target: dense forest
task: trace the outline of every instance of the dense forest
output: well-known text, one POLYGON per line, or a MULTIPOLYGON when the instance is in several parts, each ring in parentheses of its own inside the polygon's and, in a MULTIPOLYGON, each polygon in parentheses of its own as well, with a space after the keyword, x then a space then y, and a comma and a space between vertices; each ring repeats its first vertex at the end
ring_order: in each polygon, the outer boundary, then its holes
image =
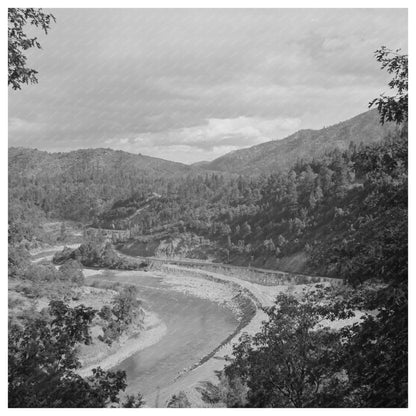
MULTIPOLYGON (((185 231, 197 234, 216 242, 231 260, 246 257, 246 263, 276 267, 279 258, 302 252, 309 257, 309 271, 360 280, 360 273, 354 270, 354 263, 364 260, 358 256, 367 257, 368 251, 373 250, 379 257, 374 257, 375 264, 384 254, 381 247, 385 247, 384 240, 394 238, 398 241, 406 239, 407 187, 407 133, 404 127, 377 144, 366 146, 352 146, 345 152, 334 151, 317 160, 298 163, 289 171, 256 178, 239 177, 227 180, 217 175, 187 179, 172 186, 167 196, 151 199, 146 206, 140 198, 131 198, 117 203, 98 218, 95 225, 107 228, 116 227, 129 228, 139 235, 166 232, 177 234, 185 231), (346 258, 349 262, 339 262, 339 258, 346 258), (132 216, 141 207, 140 215, 132 216)), ((365 277, 384 275, 373 265, 367 265, 365 277)))

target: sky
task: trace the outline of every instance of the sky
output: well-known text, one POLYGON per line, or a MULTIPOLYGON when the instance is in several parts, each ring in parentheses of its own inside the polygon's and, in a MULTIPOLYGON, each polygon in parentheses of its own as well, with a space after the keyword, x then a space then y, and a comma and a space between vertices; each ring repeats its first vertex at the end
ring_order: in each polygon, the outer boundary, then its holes
POLYGON ((369 101, 388 90, 389 75, 382 71, 373 53, 382 45, 408 53, 407 9, 53 9, 56 20, 47 36, 30 28, 42 45, 42 50, 27 51, 28 65, 38 71, 39 84, 24 86, 18 91, 9 90, 9 146, 20 146, 52 151, 67 151, 82 148, 112 148, 187 163, 214 159, 228 152, 273 140, 280 140, 300 129, 317 129, 343 121, 367 110, 369 101))

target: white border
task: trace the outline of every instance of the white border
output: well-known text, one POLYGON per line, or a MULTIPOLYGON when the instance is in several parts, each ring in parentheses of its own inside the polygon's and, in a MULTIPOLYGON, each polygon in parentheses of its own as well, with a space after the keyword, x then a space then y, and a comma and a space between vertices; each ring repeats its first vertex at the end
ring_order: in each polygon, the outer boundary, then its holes
MULTIPOLYGON (((116 1, 102 0, 70 0, 52 1, 8 1, 1 8, 1 22, 6 26, 7 7, 77 8, 409 8, 409 39, 415 39, 415 25, 413 1, 398 0, 394 1, 370 0, 307 1, 291 0, 280 1, 264 0, 249 1, 245 0, 236 1, 230 0, 168 1, 158 0, 148 1, 120 0, 116 1)), ((2 201, 0 205, 1 220, 0 227, 2 260, 1 264, 4 308, 1 321, 3 338, 1 353, 3 359, 0 396, 2 401, 2 408, 14 414, 20 414, 28 412, 41 415, 51 412, 70 412, 75 411, 80 414, 89 414, 96 413, 97 409, 61 409, 7 409, 7 381, 6 377, 7 361, 7 246, 6 238, 7 232, 7 130, 8 122, 7 101, 8 91, 5 74, 3 78, 2 122, 2 139, 0 157, 1 178, 0 182, 2 201)), ((395 413, 407 413, 416 407, 416 392, 414 380, 415 371, 415 362, 412 354, 415 350, 415 336, 413 315, 415 311, 414 305, 414 286, 412 280, 415 269, 415 262, 410 254, 409 259, 409 285, 410 289, 409 316, 410 342, 409 346, 410 358, 409 363, 410 377, 409 400, 410 409, 310 409, 306 410, 284 409, 185 409, 186 412, 215 412, 219 414, 252 414, 256 413, 269 414, 283 413, 297 414, 304 411, 313 415, 355 412, 354 415, 382 413, 388 415, 395 413)), ((409 145, 409 214, 409 254, 414 247, 415 227, 414 214, 416 206, 415 183, 413 179, 416 159, 414 141, 410 136, 409 145)), ((180 414, 183 409, 137 409, 138 412, 155 415, 167 412, 176 414, 180 414)), ((410 97, 413 97, 413 75, 412 57, 413 43, 409 42, 411 91, 410 97)), ((4 38, 1 43, 3 62, 1 68, 6 75, 6 43, 4 38)), ((413 115, 410 114, 409 131, 413 132, 413 115)), ((4 37, 6 32, 5 26, 2 32, 4 37)), ((112 409, 118 413, 123 409, 112 409)), ((410 109, 414 108, 410 99, 410 109)))

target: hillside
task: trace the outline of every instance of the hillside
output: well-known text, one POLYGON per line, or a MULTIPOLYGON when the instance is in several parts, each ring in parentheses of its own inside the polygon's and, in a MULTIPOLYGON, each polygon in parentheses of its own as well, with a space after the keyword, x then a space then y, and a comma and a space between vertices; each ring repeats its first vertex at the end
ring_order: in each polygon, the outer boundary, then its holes
POLYGON ((255 175, 285 170, 289 168, 298 160, 311 160, 331 150, 338 149, 342 151, 347 149, 350 142, 368 144, 379 141, 395 128, 393 124, 380 125, 378 110, 371 110, 335 125, 318 130, 301 130, 284 139, 267 142, 252 147, 231 152, 207 164, 201 165, 206 169, 230 172, 247 175, 255 175))
POLYGON ((134 173, 149 176, 167 176, 189 172, 192 169, 186 165, 179 163, 143 155, 116 150, 99 148, 95 149, 82 149, 69 152, 51 153, 34 149, 10 147, 9 150, 9 173, 12 174, 15 172, 27 177, 39 177, 79 172, 88 169, 92 172, 98 172, 103 175, 110 174, 115 171, 122 170, 129 174, 134 173))
POLYGON ((48 217, 79 221, 86 221, 93 217, 115 201, 135 195, 145 196, 150 192, 163 190, 166 186, 167 179, 172 180, 178 176, 186 175, 194 169, 184 164, 164 160, 156 158, 107 149, 85 149, 63 153, 50 153, 34 149, 18 148, 9 148, 9 206, 13 212, 28 212, 28 208, 43 211, 48 217))
POLYGON ((364 260, 375 247, 384 255, 402 259, 398 271, 406 262, 403 248, 406 242, 407 214, 407 129, 404 127, 393 136, 366 146, 351 145, 344 151, 331 151, 318 160, 296 164, 288 171, 255 178, 244 176, 228 181, 221 177, 193 178, 170 187, 166 194, 150 199, 144 204, 142 200, 130 199, 118 202, 97 218, 96 227, 129 230, 128 236, 121 238, 119 248, 128 254, 151 256, 194 258, 232 264, 346 278, 357 281, 361 279, 384 275, 383 269, 385 262, 364 260))

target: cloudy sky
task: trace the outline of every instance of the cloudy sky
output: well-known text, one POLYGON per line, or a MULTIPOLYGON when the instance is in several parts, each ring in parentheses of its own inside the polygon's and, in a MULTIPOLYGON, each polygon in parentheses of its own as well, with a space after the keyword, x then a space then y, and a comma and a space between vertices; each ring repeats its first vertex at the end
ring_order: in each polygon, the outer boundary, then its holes
POLYGON ((47 36, 38 35, 44 49, 28 53, 29 65, 39 71, 39 84, 25 87, 20 91, 9 90, 9 146, 23 146, 52 151, 65 151, 79 148, 108 147, 188 163, 213 159, 230 151, 285 137, 302 128, 321 128, 344 120, 367 110, 368 101, 387 90, 388 75, 382 72, 372 53, 382 45, 407 52, 407 11, 403 9, 201 9, 197 10, 181 9, 54 9, 53 13, 57 21, 47 36))

